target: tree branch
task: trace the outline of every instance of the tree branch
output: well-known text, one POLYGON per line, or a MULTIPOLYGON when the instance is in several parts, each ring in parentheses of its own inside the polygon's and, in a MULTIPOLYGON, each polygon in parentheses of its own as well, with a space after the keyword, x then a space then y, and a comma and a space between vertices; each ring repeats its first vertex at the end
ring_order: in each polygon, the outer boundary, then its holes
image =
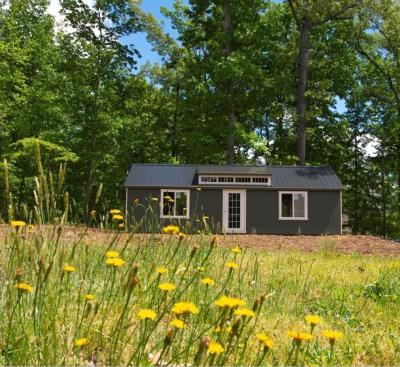
POLYGON ((326 23, 332 21, 345 20, 349 18, 344 17, 346 18, 340 17, 349 10, 358 7, 362 1, 363 0, 359 0, 342 7, 341 9, 336 12, 332 14, 328 14, 326 17, 321 20, 316 22, 312 22, 313 27, 314 26, 318 26, 326 23))

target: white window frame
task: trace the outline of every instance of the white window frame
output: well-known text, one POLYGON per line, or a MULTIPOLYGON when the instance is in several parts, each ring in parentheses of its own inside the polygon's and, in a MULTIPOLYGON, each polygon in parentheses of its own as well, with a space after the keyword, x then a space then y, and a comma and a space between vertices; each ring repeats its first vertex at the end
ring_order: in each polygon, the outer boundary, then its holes
MULTIPOLYGON (((279 199, 278 197, 279 203, 279 220, 308 220, 308 192, 306 191, 279 191, 279 199), (303 194, 304 196, 304 217, 283 217, 282 214, 282 195, 285 194, 303 194)), ((292 201, 293 215, 294 213, 294 199, 292 195, 292 201)))
MULTIPOLYGON (((160 218, 181 219, 189 219, 190 215, 190 190, 184 189, 161 189, 160 202, 160 218), (164 196, 166 192, 170 193, 171 192, 175 193, 180 192, 186 193, 187 200, 186 204, 186 215, 182 216, 178 215, 164 215, 163 212, 164 200, 164 196)), ((176 207, 174 207, 175 209, 176 211, 176 207)))

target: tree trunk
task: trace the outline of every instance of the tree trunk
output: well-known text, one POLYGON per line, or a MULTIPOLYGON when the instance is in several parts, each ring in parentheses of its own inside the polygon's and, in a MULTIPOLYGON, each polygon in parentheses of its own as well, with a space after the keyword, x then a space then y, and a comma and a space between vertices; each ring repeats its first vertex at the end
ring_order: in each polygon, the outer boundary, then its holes
MULTIPOLYGON (((234 147, 234 126, 235 116, 234 93, 234 81, 230 78, 227 83, 227 131, 228 135, 226 152, 227 160, 227 164, 233 164, 235 156, 234 147)), ((232 11, 231 0, 225 0, 223 5, 224 17, 223 31, 224 31, 226 41, 225 44, 225 54, 226 58, 230 58, 232 51, 232 11)))
POLYGON ((297 139, 296 144, 297 148, 298 164, 302 166, 305 165, 306 159, 306 114, 307 102, 306 95, 308 79, 308 70, 309 48, 309 38, 311 30, 311 24, 306 20, 301 23, 300 32, 299 52, 298 59, 298 72, 297 95, 297 102, 296 106, 297 114, 297 139))

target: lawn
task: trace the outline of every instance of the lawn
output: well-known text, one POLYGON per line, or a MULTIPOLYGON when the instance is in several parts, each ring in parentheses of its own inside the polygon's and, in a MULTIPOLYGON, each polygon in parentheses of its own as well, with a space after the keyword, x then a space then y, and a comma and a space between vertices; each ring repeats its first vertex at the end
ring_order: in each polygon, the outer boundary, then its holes
POLYGON ((2 238, 0 247, 1 287, 0 363, 7 365, 70 365, 74 364, 119 365, 162 365, 254 365, 277 364, 304 365, 400 365, 400 259, 396 257, 340 253, 328 243, 313 253, 292 250, 270 251, 264 248, 237 247, 234 236, 230 247, 218 245, 220 241, 209 235, 187 236, 173 234, 162 237, 155 235, 140 237, 127 235, 121 231, 107 232, 100 241, 86 236, 84 230, 73 240, 66 241, 60 228, 47 229, 10 226, 2 238), (325 330, 338 331, 337 338, 326 338, 325 330), (312 326, 304 317, 311 315, 320 316, 312 326), (289 336, 289 331, 305 333, 289 336))

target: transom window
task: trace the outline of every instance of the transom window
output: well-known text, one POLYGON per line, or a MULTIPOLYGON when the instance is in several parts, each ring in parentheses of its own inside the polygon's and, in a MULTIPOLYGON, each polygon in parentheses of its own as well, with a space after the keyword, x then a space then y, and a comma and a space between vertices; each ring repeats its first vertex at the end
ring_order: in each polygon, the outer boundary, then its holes
POLYGON ((161 190, 160 215, 163 218, 189 218, 190 192, 189 190, 178 190, 164 189, 161 190))
POLYGON ((235 184, 258 185, 271 185, 271 180, 270 176, 221 176, 215 175, 216 176, 199 175, 199 184, 235 184))
POLYGON ((308 220, 308 197, 307 192, 279 192, 279 220, 308 220))

